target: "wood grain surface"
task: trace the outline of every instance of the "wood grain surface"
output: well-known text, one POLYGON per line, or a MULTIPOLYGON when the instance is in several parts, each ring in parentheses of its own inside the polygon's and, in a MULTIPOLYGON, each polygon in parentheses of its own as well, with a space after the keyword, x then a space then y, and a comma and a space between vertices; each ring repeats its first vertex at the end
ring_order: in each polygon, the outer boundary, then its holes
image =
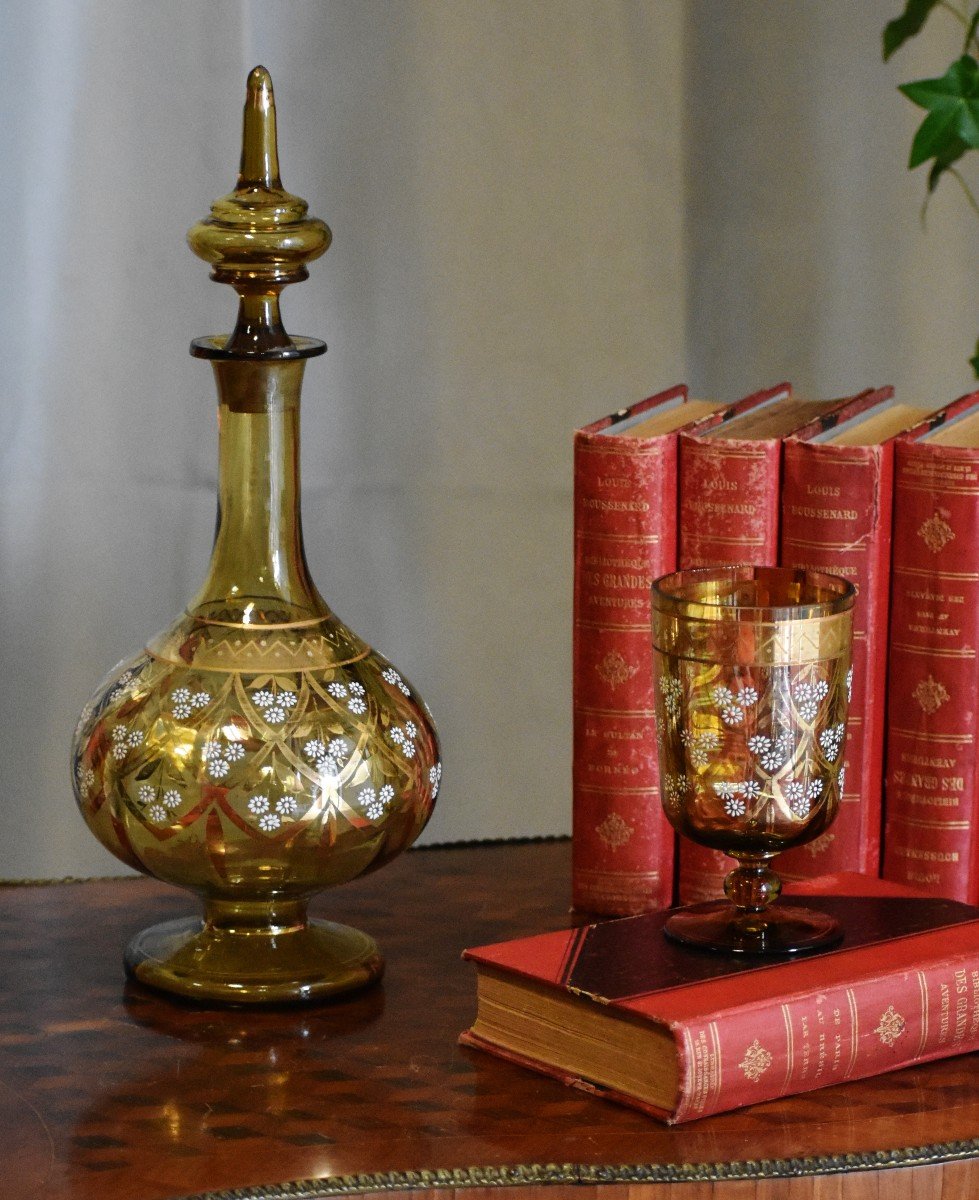
POLYGON ((190 914, 194 901, 177 891, 143 879, 0 888, 0 1196, 5 1200, 165 1200, 204 1192, 266 1198, 413 1189, 419 1197, 457 1191, 474 1200, 509 1182, 554 1198, 554 1185, 572 1185, 580 1200, 694 1200, 719 1196, 757 1200, 810 1197, 966 1197, 979 1195, 979 1060, 970 1055, 722 1115, 675 1129, 458 1045, 455 1038, 474 1016, 474 970, 459 959, 463 947, 569 925, 570 845, 556 842, 411 851, 383 871, 314 901, 315 913, 357 925, 376 937, 387 959, 386 979, 372 990, 328 1006, 266 1010, 205 1008, 169 999, 124 980, 120 959, 127 938, 148 923, 190 914))

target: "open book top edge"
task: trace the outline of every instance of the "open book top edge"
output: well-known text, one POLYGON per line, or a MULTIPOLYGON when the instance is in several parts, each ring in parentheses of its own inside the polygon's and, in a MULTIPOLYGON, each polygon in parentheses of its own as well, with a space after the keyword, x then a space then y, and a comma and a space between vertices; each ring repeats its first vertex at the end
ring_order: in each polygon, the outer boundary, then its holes
POLYGON ((648 415, 641 413, 597 431, 599 435, 621 436, 638 439, 655 437, 674 432, 723 408, 725 402, 693 399, 669 401, 648 415))
POLYGON ((814 443, 846 447, 875 446, 890 441, 918 425, 928 414, 928 410, 920 406, 903 403, 890 398, 818 435, 812 439, 814 443))

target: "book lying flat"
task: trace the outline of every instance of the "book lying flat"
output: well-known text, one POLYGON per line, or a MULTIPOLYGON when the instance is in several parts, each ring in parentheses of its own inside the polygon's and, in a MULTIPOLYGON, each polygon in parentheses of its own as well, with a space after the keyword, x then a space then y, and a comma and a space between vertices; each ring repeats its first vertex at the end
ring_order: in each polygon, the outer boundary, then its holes
POLYGON ((744 960, 669 943, 661 932, 668 910, 465 950, 477 969, 477 1017, 461 1042, 673 1123, 979 1049, 979 908, 946 899, 924 898, 870 877, 839 875, 801 883, 814 904, 838 917, 846 933, 840 947, 799 959, 744 960))

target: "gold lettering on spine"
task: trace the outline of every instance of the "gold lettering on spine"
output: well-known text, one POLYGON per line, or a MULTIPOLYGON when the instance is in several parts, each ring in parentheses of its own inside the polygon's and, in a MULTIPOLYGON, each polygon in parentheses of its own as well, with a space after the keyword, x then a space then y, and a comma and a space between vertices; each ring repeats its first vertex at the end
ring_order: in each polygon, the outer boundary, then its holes
POLYGON ((697 499, 699 500, 687 500, 687 509, 699 515, 746 516, 753 517, 757 511, 755 504, 747 503, 727 504, 697 499))
POLYGON ((701 1115, 705 1110, 710 1094, 710 1055, 706 1030, 702 1028, 697 1030, 696 1035, 692 1037, 690 1067, 691 1073, 690 1096, 690 1108, 695 1115, 701 1115))
POLYGON ((650 504, 642 500, 613 500, 587 497, 582 502, 582 507, 590 511, 611 512, 630 512, 647 513, 650 509, 650 504))
POLYGON ((684 1061, 681 1065, 680 1092, 681 1096, 675 1116, 677 1120, 685 1116, 696 1090, 695 1058, 692 1034, 689 1026, 683 1026, 682 1031, 684 1050, 684 1061))
POLYGON ((643 571, 647 565, 644 559, 640 557, 613 557, 607 554, 595 553, 591 554, 585 553, 582 558, 583 565, 587 567, 596 568, 608 567, 634 571, 643 571))
POLYGON ((971 1010, 971 1019, 969 1031, 969 1036, 970 1040, 974 1040, 979 1033, 979 970, 972 970, 970 977, 972 1007, 971 1010))
POLYGON ((859 512, 854 509, 832 509, 801 505, 789 505, 789 511, 791 515, 800 517, 807 520, 820 520, 836 522, 848 521, 853 522, 859 518, 859 512))
POLYGON ((843 1044, 843 1037, 840 1027, 842 1023, 842 1013, 840 1007, 834 1006, 832 1011, 833 1033, 833 1053, 832 1072, 835 1076, 840 1070, 842 1064, 843 1044))
POLYGON ((710 1021, 707 1027, 707 1031, 710 1042, 710 1047, 707 1058, 708 1075, 707 1082, 707 1099, 710 1104, 710 1112, 716 1111, 720 1107, 721 1099, 721 1040, 716 1021, 710 1021))
POLYGON ((711 1022, 710 1028, 713 1050, 713 1076, 715 1107, 719 1107, 722 1085, 722 1057, 719 1030, 716 1022, 711 1022))
POLYGON ((954 1040, 957 1045, 965 1040, 967 1026, 969 1005, 968 996, 967 972, 963 969, 956 969, 955 974, 955 1027, 954 1040))
POLYGON ((944 1045, 948 1039, 950 1024, 950 995, 948 985, 943 982, 939 984, 939 1045, 944 1045))
POLYGON ((800 1030, 802 1042, 801 1049, 802 1067, 799 1079, 804 1080, 808 1077, 811 1060, 811 1050, 810 1029, 808 1016, 804 1013, 800 1015, 801 1030, 800 1030))

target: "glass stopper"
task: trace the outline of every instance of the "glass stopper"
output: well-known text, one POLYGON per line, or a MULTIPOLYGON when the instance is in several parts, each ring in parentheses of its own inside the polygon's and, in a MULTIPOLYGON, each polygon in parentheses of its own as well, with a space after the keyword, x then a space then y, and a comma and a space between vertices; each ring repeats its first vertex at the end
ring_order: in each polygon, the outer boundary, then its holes
POLYGON ((192 252, 211 264, 211 279, 232 285, 240 297, 237 324, 231 336, 199 339, 192 344, 191 353, 200 358, 282 358, 305 357, 326 349, 322 344, 291 338, 282 325, 278 300, 284 286, 308 278, 306 264, 324 254, 332 239, 330 228, 321 220, 308 216, 308 202, 282 188, 278 161, 275 102, 270 74, 263 66, 256 66, 248 76, 244 111, 240 171, 234 191, 213 202, 209 216, 192 227, 187 236, 192 252))

